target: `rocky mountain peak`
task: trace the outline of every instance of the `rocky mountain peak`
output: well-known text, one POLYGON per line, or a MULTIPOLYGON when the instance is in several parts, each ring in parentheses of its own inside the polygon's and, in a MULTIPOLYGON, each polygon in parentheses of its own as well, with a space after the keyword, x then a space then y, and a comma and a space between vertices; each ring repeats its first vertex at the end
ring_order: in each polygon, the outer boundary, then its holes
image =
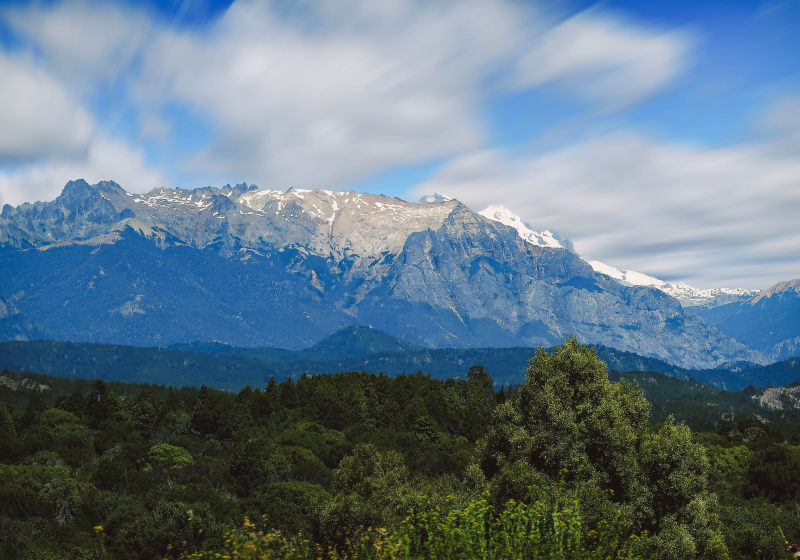
POLYGON ((64 187, 59 197, 56 198, 55 202, 65 205, 85 204, 89 201, 97 200, 101 199, 100 191, 97 185, 92 186, 82 179, 69 181, 64 187))
POLYGON ((781 296, 785 294, 791 296, 800 296, 800 279, 794 279, 792 280, 779 282, 767 289, 760 292, 746 303, 755 304, 766 298, 770 298, 774 296, 781 296))
MULTIPOLYGON (((676 300, 659 291, 643 287, 629 287, 596 273, 551 230, 537 231, 508 209, 495 205, 478 214, 456 200, 438 196, 423 204, 374 194, 313 189, 268 190, 242 185, 187 190, 160 188, 145 194, 128 193, 111 181, 92 185, 74 180, 55 201, 21 205, 6 212, 0 220, 3 266, 15 272, 0 289, 2 299, 24 293, 15 303, 20 313, 8 317, 4 332, 11 336, 47 334, 48 338, 162 345, 212 339, 247 345, 297 344, 319 339, 351 324, 368 324, 391 335, 428 346, 493 346, 554 344, 573 334, 586 342, 604 344, 687 365, 709 365, 730 359, 760 360, 758 354, 683 311, 676 300), (70 283, 64 284, 62 270, 70 270, 70 283)), ((359 333, 372 341, 375 334, 359 333)))
POLYGON ((71 180, 66 183, 62 190, 61 196, 68 196, 92 191, 91 186, 83 179, 77 179, 75 180, 71 180))

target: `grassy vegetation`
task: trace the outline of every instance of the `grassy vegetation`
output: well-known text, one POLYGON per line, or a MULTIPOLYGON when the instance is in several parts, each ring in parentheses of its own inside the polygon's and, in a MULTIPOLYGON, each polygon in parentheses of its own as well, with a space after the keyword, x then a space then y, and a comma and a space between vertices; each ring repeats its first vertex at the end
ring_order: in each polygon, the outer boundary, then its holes
POLYGON ((800 427, 788 407, 767 414, 748 391, 732 394, 698 384, 651 375, 638 377, 638 384, 612 381, 593 351, 571 340, 551 353, 539 352, 528 369, 525 383, 513 390, 496 388, 483 368, 471 367, 461 379, 438 380, 424 375, 389 377, 355 372, 290 379, 234 394, 202 387, 176 391, 167 387, 67 380, 5 371, 0 394, 0 558, 311 558, 788 558, 787 541, 800 540, 800 449, 797 438, 800 427), (696 432, 677 420, 653 416, 668 411, 671 401, 687 424, 709 430, 696 432))

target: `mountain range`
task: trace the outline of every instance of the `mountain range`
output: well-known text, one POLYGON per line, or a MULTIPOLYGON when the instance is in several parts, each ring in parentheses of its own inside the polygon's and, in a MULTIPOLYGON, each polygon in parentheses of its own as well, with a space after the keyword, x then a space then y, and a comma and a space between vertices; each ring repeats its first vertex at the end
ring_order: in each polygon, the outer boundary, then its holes
POLYGON ((324 190, 263 190, 243 184, 231 188, 159 189, 146 194, 129 193, 111 180, 92 185, 80 180, 69 182, 56 200, 3 207, 0 217, 0 267, 5 273, 0 281, 0 339, 46 339, 158 346, 215 340, 238 346, 304 348, 349 325, 369 325, 422 347, 525 347, 557 344, 567 336, 663 360, 685 368, 707 368, 734 361, 765 363, 775 354, 731 334, 726 317, 708 318, 659 288, 631 285, 600 272, 575 253, 570 243, 552 232, 536 232, 506 209, 491 206, 478 214, 457 201, 438 196, 417 204, 373 194, 324 190))
POLYGON ((710 323, 716 325, 729 335, 766 355, 771 360, 781 360, 800 355, 800 280, 794 280, 781 282, 745 300, 711 308, 697 309, 696 313, 710 323))
MULTIPOLYGON (((729 303, 743 301, 758 294, 759 290, 736 288, 726 288, 698 289, 681 282, 673 284, 636 271, 619 269, 600 261, 589 260, 588 263, 595 271, 608 276, 627 286, 642 286, 656 288, 679 300, 684 307, 710 308, 729 303)), ((564 248, 574 252, 574 247, 570 241, 549 230, 538 232, 510 210, 500 205, 491 205, 479 213, 492 220, 500 222, 516 229, 521 238, 532 244, 555 248, 564 248)))

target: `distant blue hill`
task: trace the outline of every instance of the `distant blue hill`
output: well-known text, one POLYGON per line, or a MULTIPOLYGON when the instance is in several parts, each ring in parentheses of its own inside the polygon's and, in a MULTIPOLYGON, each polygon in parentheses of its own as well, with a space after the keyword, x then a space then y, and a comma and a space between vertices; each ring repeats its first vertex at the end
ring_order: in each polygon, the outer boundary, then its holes
MULTIPOLYGON (((106 344, 41 341, 9 341, 0 343, 0 370, 31 371, 69 378, 100 378, 112 381, 161 384, 174 386, 205 385, 235 391, 245 386, 264 387, 271 376, 279 381, 304 374, 334 373, 344 371, 364 371, 392 376, 420 372, 439 378, 464 377, 471 365, 483 365, 497 384, 516 384, 523 381, 528 363, 535 350, 530 347, 454 349, 426 349, 368 327, 348 327, 302 351, 276 348, 242 348, 215 342, 201 343, 168 348, 142 347, 106 344)), ((731 390, 737 390, 749 386, 785 385, 800 380, 800 359, 795 358, 766 366, 739 363, 708 370, 689 370, 655 359, 598 345, 597 354, 614 371, 649 371, 686 379, 693 379, 731 390)))
POLYGON ((704 319, 735 339, 761 352, 772 360, 780 360, 800 355, 800 278, 779 283, 746 300, 708 309, 698 308, 695 312, 704 319))

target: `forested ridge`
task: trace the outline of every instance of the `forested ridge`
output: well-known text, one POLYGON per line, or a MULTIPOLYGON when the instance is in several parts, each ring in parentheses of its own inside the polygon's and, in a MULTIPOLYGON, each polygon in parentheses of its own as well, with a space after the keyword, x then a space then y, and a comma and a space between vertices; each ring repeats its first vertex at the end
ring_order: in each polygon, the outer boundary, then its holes
MULTIPOLYGON (((536 349, 527 347, 456 348, 418 348, 407 342, 368 327, 351 327, 342 330, 303 350, 264 347, 242 348, 216 342, 196 343, 166 348, 40 340, 23 341, 13 340, 0 342, 0 370, 31 371, 69 378, 99 379, 136 383, 206 386, 237 392, 246 386, 265 386, 270 376, 279 381, 308 374, 354 371, 403 375, 419 371, 440 379, 464 376, 470 364, 480 364, 487 367, 495 383, 518 384, 523 382, 528 361, 536 349)), ((655 372, 685 379, 693 379, 730 390, 741 390, 748 386, 784 385, 800 380, 800 360, 796 358, 764 366, 743 362, 728 363, 709 370, 685 369, 658 359, 603 346, 594 346, 611 371, 628 372, 632 371, 655 372)))
MULTIPOLYGON (((672 388, 674 398, 658 400, 647 377, 613 383, 595 352, 571 339, 550 353, 538 350, 520 387, 495 387, 485 368, 473 366, 462 379, 439 380, 423 374, 392 377, 355 372, 299 377, 230 393, 205 387, 176 390, 160 386, 68 380, 50 392, 39 391, 43 378, 31 374, 25 391, 3 384, 0 397, 0 557, 9 558, 719 558, 789 558, 787 543, 800 540, 800 425, 793 410, 758 414, 747 391, 722 396, 735 413, 710 415, 704 399, 716 398, 710 386, 684 395, 685 385, 672 388)), ((665 388, 670 380, 658 376, 655 380, 665 388)))

